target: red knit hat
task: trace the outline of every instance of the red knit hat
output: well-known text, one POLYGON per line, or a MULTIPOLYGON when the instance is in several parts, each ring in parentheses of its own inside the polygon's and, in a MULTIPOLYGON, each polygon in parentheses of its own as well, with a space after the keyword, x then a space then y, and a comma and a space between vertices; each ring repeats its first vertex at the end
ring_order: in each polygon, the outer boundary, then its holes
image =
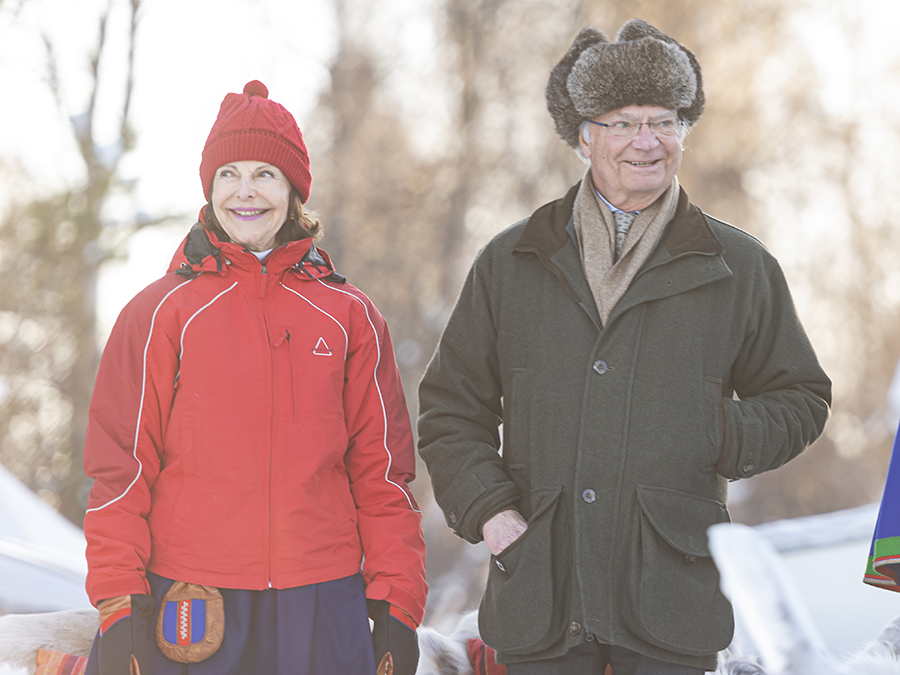
POLYGON ((279 168, 299 192, 304 203, 308 200, 311 182, 310 164, 307 150, 297 123, 289 111, 280 104, 268 99, 268 89, 260 82, 255 80, 245 84, 242 94, 229 93, 225 96, 202 153, 200 173, 205 197, 209 202, 215 171, 226 163, 245 160, 266 162, 279 168))

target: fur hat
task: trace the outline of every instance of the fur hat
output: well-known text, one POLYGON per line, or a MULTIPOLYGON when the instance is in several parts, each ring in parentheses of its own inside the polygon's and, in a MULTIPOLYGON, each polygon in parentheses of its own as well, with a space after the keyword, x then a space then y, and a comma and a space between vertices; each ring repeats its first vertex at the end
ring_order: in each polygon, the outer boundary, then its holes
POLYGON ((677 111, 678 117, 692 127, 702 114, 705 101, 702 86, 701 69, 693 53, 675 40, 642 20, 632 19, 622 26, 614 43, 609 42, 604 33, 594 27, 583 28, 566 54, 551 72, 546 89, 547 105, 559 135, 573 148, 578 148, 578 129, 584 121, 613 110, 632 105, 654 105, 677 111))
POLYGON ((311 183, 310 163, 308 153, 300 130, 292 114, 280 104, 268 98, 268 90, 261 82, 254 80, 246 84, 241 94, 228 93, 222 102, 218 116, 211 130, 202 153, 200 173, 205 198, 209 201, 215 172, 223 164, 244 160, 255 160, 269 163, 279 168, 298 191, 304 204, 308 199, 311 183))

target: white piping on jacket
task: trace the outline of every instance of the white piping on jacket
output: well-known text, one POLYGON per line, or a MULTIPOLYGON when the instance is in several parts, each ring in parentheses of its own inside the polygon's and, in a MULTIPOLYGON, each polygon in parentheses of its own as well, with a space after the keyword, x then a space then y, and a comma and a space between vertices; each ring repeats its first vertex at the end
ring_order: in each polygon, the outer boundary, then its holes
MULTIPOLYGON (((180 349, 179 354, 179 362, 180 364, 184 349, 184 338, 186 331, 190 324, 199 314, 217 301, 220 297, 234 289, 239 284, 236 280, 232 285, 215 296, 206 304, 199 308, 185 323, 181 333, 179 345, 180 349)), ((178 379, 176 375, 176 380, 178 379)))
POLYGON ((381 407, 384 423, 383 446, 386 452, 388 460, 384 476, 386 482, 398 488, 404 495, 412 511, 421 513, 413 504, 410 494, 400 485, 390 479, 389 474, 392 464, 393 458, 387 442, 387 429, 388 425, 385 404, 377 377, 377 373, 381 360, 381 347, 379 337, 369 314, 367 305, 355 295, 324 283, 320 278, 315 280, 327 289, 346 295, 362 305, 368 322, 374 334, 377 353, 376 363, 373 372, 373 378, 381 407))
POLYGON ((287 290, 304 300, 315 309, 317 310, 332 320, 342 331, 345 339, 344 356, 344 361, 346 361, 349 341, 348 335, 346 330, 336 318, 326 311, 318 306, 306 297, 297 291, 281 283, 280 285, 287 290))
POLYGON ((146 389, 147 367, 147 354, 155 325, 155 321, 157 314, 167 299, 174 293, 194 279, 188 279, 169 291, 161 300, 153 312, 150 326, 142 357, 142 380, 138 414, 135 431, 133 449, 133 456, 138 464, 138 471, 135 477, 121 495, 112 499, 106 503, 97 507, 86 509, 86 513, 99 511, 124 498, 140 478, 143 466, 137 455, 137 448, 142 416, 144 399, 146 389))

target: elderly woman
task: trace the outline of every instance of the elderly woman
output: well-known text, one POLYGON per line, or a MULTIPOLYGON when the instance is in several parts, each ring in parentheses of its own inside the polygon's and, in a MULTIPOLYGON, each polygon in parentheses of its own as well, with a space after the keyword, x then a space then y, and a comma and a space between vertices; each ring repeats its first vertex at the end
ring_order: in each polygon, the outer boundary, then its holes
POLYGON ((386 323, 369 299, 336 272, 328 255, 313 244, 320 225, 304 210, 311 184, 308 154, 300 131, 292 115, 256 80, 224 100, 203 151, 200 172, 207 206, 175 255, 166 275, 138 294, 121 313, 103 355, 92 400, 84 454, 85 470, 94 481, 84 525, 87 540, 88 594, 102 615, 87 673, 224 674, 376 673, 414 673, 418 654, 415 630, 423 615, 426 590, 421 515, 408 487, 416 469, 407 409, 386 323))

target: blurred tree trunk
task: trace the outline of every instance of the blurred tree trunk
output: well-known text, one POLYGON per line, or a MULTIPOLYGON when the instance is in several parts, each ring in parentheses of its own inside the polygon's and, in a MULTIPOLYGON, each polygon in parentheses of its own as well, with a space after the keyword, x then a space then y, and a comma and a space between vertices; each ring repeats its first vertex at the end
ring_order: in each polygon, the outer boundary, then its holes
POLYGON ((834 381, 834 406, 825 433, 812 450, 778 471, 749 481, 750 497, 735 510, 738 517, 752 523, 852 507, 876 501, 881 497, 899 411, 888 409, 887 394, 900 354, 900 269, 897 265, 900 236, 895 217, 900 201, 895 185, 900 153, 900 133, 886 82, 899 71, 898 53, 873 31, 873 17, 848 3, 830 2, 798 15, 794 23, 805 28, 809 19, 840 27, 828 40, 832 50, 841 56, 804 53, 800 46, 805 35, 797 28, 772 79, 781 84, 776 104, 766 111, 764 127, 774 153, 752 174, 749 181, 764 198, 759 217, 770 222, 765 239, 784 264, 796 298, 802 301, 806 324, 826 371, 834 381), (840 64, 841 76, 837 87, 834 67, 840 64))
MULTIPOLYGON (((82 523, 89 486, 80 466, 89 404, 98 358, 96 335, 96 288, 99 266, 118 252, 138 223, 113 223, 103 212, 110 197, 125 194, 128 188, 117 182, 117 170, 121 157, 133 147, 134 139, 130 124, 130 104, 133 86, 134 46, 141 0, 128 0, 127 54, 109 53, 108 26, 113 5, 111 1, 100 16, 95 46, 89 58, 90 88, 86 110, 71 118, 73 134, 85 166, 85 185, 12 206, 0 223, 0 245, 4 262, 0 271, 0 369, 6 390, 0 405, 0 459, 13 473, 76 524, 82 523), (105 58, 124 60, 127 71, 124 88, 119 97, 119 127, 112 144, 99 146, 94 124, 98 114, 98 90, 104 85, 101 63, 105 58)), ((62 115, 66 115, 52 40, 45 35, 48 81, 62 115)))

